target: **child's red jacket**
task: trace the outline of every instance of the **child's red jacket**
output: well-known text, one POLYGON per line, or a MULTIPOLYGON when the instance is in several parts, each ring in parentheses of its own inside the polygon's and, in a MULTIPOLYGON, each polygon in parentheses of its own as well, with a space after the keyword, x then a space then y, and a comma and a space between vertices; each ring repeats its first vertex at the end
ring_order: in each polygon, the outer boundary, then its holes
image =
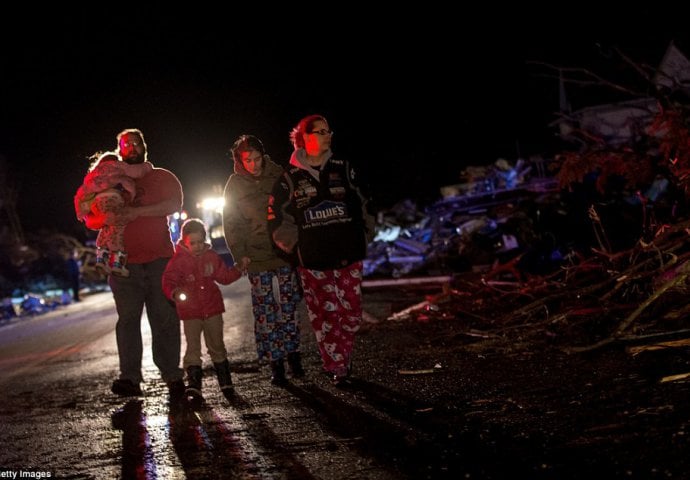
POLYGON ((225 311, 222 294, 216 282, 223 284, 229 284, 240 278, 243 274, 236 268, 227 266, 219 255, 208 244, 205 251, 200 256, 195 256, 182 244, 178 242, 174 256, 169 261, 162 277, 162 287, 165 294, 169 299, 174 300, 173 296, 177 290, 176 309, 180 320, 202 319, 221 314, 225 311), (187 298, 183 301, 179 300, 179 292, 184 293, 187 298))

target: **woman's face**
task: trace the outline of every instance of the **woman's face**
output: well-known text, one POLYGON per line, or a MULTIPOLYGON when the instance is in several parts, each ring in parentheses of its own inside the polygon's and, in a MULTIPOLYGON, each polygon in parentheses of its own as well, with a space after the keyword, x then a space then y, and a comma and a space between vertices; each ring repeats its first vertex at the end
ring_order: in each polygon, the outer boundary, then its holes
POLYGON ((240 157, 243 165, 247 172, 254 176, 260 176, 263 166, 263 158, 260 152, 253 150, 240 151, 240 157))
POLYGON ((317 155, 329 149, 331 145, 331 141, 333 132, 330 129, 327 122, 318 119, 312 126, 311 133, 304 133, 305 145, 305 149, 309 155, 317 155))

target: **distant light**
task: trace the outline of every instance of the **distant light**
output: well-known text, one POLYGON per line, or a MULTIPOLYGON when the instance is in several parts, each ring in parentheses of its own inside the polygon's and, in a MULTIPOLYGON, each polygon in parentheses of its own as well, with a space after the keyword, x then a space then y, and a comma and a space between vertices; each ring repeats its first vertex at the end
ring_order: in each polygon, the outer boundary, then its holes
POLYGON ((204 211, 208 211, 215 212, 219 214, 222 214, 225 201, 224 197, 210 197, 205 199, 199 204, 197 206, 202 208, 204 211))
POLYGON ((186 211, 182 211, 180 215, 180 217, 182 220, 186 220, 188 216, 188 215, 186 211))
POLYGON ((173 215, 173 218, 176 220, 178 220, 180 217, 181 216, 179 212, 175 212, 173 215))
POLYGON ((212 226, 209 230, 210 236, 212 239, 221 238, 224 236, 224 232, 223 228, 221 223, 221 225, 216 225, 212 226))

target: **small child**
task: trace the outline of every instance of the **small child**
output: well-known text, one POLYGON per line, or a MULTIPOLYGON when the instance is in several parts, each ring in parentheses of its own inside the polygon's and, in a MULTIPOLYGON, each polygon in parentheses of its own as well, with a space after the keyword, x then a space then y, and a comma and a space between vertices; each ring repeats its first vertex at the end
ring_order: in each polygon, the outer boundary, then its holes
MULTIPOLYGON (((108 213, 115 213, 136 197, 136 186, 133 179, 142 177, 152 170, 152 164, 145 162, 141 164, 128 164, 120 160, 119 156, 113 152, 106 152, 96 157, 76 194, 74 200, 77 217, 81 222, 89 213, 99 218, 105 218, 108 213)), ((129 276, 129 272, 126 268, 126 260, 127 256, 124 246, 124 225, 106 225, 100 228, 96 243, 97 247, 96 268, 107 274, 111 273, 125 277, 129 276)))
POLYGON ((227 285, 237 280, 242 276, 248 265, 248 258, 237 265, 229 268, 206 241, 206 228, 200 219, 188 219, 183 224, 181 230, 181 238, 177 244, 175 253, 167 265, 162 278, 162 285, 165 295, 175 302, 178 315, 183 322, 183 328, 187 346, 183 361, 188 383, 186 394, 196 400, 202 400, 201 334, 203 333, 206 346, 215 368, 220 388, 225 397, 229 399, 233 392, 230 367, 223 338, 223 321, 222 314, 225 310, 222 294, 216 282, 227 285))

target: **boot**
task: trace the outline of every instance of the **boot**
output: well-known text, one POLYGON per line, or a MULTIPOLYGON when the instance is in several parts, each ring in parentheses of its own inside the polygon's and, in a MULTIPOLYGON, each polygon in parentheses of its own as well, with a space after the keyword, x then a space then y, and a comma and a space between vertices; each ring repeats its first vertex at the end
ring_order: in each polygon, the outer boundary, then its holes
POLYGON ((284 361, 281 357, 281 359, 271 361, 271 372, 272 370, 271 383, 274 385, 279 386, 283 386, 287 384, 287 380, 285 376, 285 370, 284 361))
POLYGON ((305 373, 301 363, 301 356, 300 352, 290 352, 287 356, 287 360, 292 376, 296 378, 300 378, 304 377, 305 373))
POLYGON ((116 251, 111 269, 112 273, 119 276, 125 277, 129 277, 129 270, 125 267, 127 259, 127 254, 123 251, 116 251))
POLYGON ((231 374, 229 361, 226 359, 222 362, 218 363, 214 363, 219 385, 222 392, 225 397, 228 398, 234 393, 234 387, 233 389, 231 374))
POLYGON ((186 368, 187 376, 187 386, 185 390, 187 396, 200 399, 203 398, 202 393, 202 378, 203 374, 201 366, 189 366, 186 368))
POLYGON ((103 247, 97 247, 96 253, 96 257, 95 268, 100 271, 107 275, 111 273, 111 270, 109 265, 110 261, 110 252, 107 248, 103 247))

